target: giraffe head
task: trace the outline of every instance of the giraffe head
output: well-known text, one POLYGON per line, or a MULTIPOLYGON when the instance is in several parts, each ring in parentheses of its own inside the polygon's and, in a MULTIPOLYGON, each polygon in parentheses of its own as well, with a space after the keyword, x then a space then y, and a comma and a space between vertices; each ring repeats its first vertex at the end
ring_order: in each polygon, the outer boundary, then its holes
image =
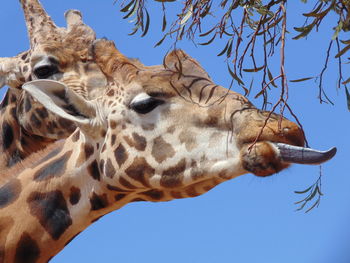
MULTIPOLYGON (((12 88, 21 90, 21 86, 28 81, 38 79, 52 79, 60 81, 64 83, 71 89, 86 98, 94 98, 98 96, 106 85, 106 78, 97 65, 91 59, 89 48, 95 39, 95 34, 93 30, 83 23, 81 12, 74 10, 69 10, 65 15, 67 23, 67 28, 58 28, 40 4, 38 0, 20 0, 24 12, 30 43, 30 49, 12 58, 4 58, 0 59, 0 87, 7 85, 12 88)), ((49 113, 39 104, 31 99, 27 93, 20 91, 17 100, 17 114, 20 123, 26 132, 36 135, 55 139, 67 137, 75 128, 74 123, 62 119, 49 113)))
MULTIPOLYGON (((66 28, 57 27, 37 0, 20 0, 24 12, 30 43, 30 49, 12 58, 0 58, 0 88, 6 85, 10 87, 0 107, 2 115, 0 121, 2 132, 0 138, 2 149, 6 156, 5 165, 9 167, 29 154, 43 148, 55 140, 65 138, 71 134, 76 128, 75 123, 60 117, 46 110, 43 106, 22 90, 22 85, 29 81, 39 79, 53 79, 66 84, 68 88, 73 90, 78 94, 87 99, 97 98, 103 91, 107 82, 106 77, 97 65, 92 59, 90 48, 95 38, 95 34, 93 30, 83 23, 80 11, 72 10, 65 13, 67 24, 66 28)), ((4 162, 0 159, 0 168, 4 162)))
POLYGON ((94 45, 94 53, 96 61, 109 79, 108 87, 104 95, 92 101, 88 101, 59 82, 37 81, 25 85, 25 89, 46 107, 58 115, 76 123, 81 130, 71 136, 73 142, 81 141, 86 143, 82 150, 87 162, 91 162, 92 151, 96 158, 90 166, 90 170, 100 174, 107 188, 112 190, 137 192, 143 194, 140 198, 154 201, 200 195, 221 182, 249 172, 259 176, 271 175, 289 166, 291 162, 308 163, 317 163, 331 158, 334 152, 323 154, 314 151, 310 154, 305 153, 303 132, 296 124, 278 115, 272 115, 257 142, 250 148, 264 125, 268 113, 257 109, 242 95, 214 84, 198 62, 180 50, 174 51, 167 55, 162 66, 147 67, 136 61, 129 60, 120 53, 109 40, 99 40, 94 45))

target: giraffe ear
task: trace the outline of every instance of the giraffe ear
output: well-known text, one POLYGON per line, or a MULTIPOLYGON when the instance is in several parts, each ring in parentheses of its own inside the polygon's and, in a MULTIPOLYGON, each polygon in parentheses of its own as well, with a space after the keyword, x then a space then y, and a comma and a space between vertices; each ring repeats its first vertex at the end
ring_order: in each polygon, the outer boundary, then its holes
POLYGON ((27 82, 21 87, 37 100, 45 107, 52 112, 66 119, 73 121, 78 125, 89 124, 91 120, 96 118, 96 108, 93 103, 85 99, 67 87, 64 83, 52 80, 34 80, 36 81, 27 82))
POLYGON ((207 72, 201 67, 200 63, 183 51, 184 50, 179 49, 178 50, 174 50, 167 54, 164 59, 163 62, 164 67, 173 71, 178 72, 179 72, 181 76, 182 74, 186 74, 186 72, 191 72, 191 74, 195 73, 206 78, 210 78, 207 72))

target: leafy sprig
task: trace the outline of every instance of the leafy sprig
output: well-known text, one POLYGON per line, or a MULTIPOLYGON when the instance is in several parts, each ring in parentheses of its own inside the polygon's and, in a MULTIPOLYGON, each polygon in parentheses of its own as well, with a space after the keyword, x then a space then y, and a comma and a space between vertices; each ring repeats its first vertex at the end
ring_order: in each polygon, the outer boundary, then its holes
POLYGON ((320 171, 319 176, 315 183, 310 186, 304 190, 298 191, 294 191, 294 193, 301 195, 306 195, 306 197, 299 201, 295 202, 295 204, 300 206, 296 209, 296 211, 300 211, 304 209, 306 205, 312 203, 305 211, 305 213, 307 213, 313 209, 318 207, 320 203, 321 199, 321 196, 323 196, 323 193, 321 192, 322 184, 322 174, 321 165, 320 167, 320 171))

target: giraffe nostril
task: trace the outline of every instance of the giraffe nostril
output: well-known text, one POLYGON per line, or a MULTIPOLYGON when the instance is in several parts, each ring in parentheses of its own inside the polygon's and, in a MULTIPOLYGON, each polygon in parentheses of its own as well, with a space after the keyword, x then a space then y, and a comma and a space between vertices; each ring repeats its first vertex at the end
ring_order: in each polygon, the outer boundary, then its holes
POLYGON ((289 127, 285 127, 284 129, 283 127, 283 133, 287 133, 291 130, 290 129, 289 127))

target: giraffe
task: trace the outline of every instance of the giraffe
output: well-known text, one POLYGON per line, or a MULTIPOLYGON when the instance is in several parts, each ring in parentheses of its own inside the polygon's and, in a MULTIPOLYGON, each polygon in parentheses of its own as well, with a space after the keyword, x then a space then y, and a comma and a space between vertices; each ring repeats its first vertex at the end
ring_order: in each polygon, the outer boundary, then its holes
POLYGON ((95 34, 93 30, 83 23, 81 13, 76 10, 69 10, 65 15, 67 23, 67 28, 58 28, 45 11, 38 0, 20 0, 24 12, 30 43, 30 49, 11 58, 0 58, 0 88, 6 85, 10 86, 0 107, 0 125, 1 129, 0 136, 0 170, 11 167, 32 153, 41 150, 56 140, 68 137, 76 128, 73 122, 57 116, 48 111, 39 103, 35 101, 21 88, 23 84, 31 80, 40 79, 52 79, 64 82, 72 89, 86 98, 94 98, 98 96, 106 85, 106 78, 96 64, 91 59, 89 48, 95 39, 95 34))
POLYGON ((23 88, 50 111, 75 123, 77 127, 76 131, 64 141, 58 141, 41 152, 34 154, 6 172, 17 175, 4 182, 0 188, 0 254, 0 262, 46 262, 55 255, 78 234, 104 215, 132 202, 139 201, 159 202, 202 195, 220 183, 248 173, 263 177, 268 176, 288 167, 292 163, 315 164, 329 160, 335 153, 335 148, 325 152, 304 148, 304 137, 300 128, 292 122, 273 113, 257 142, 253 144, 266 119, 268 112, 258 110, 243 96, 213 83, 199 63, 181 50, 172 51, 164 58, 164 65, 147 67, 122 55, 109 40, 97 40, 93 45, 94 59, 108 77, 108 85, 104 94, 93 100, 88 100, 67 87, 65 83, 52 80, 37 80, 24 84, 23 88))

